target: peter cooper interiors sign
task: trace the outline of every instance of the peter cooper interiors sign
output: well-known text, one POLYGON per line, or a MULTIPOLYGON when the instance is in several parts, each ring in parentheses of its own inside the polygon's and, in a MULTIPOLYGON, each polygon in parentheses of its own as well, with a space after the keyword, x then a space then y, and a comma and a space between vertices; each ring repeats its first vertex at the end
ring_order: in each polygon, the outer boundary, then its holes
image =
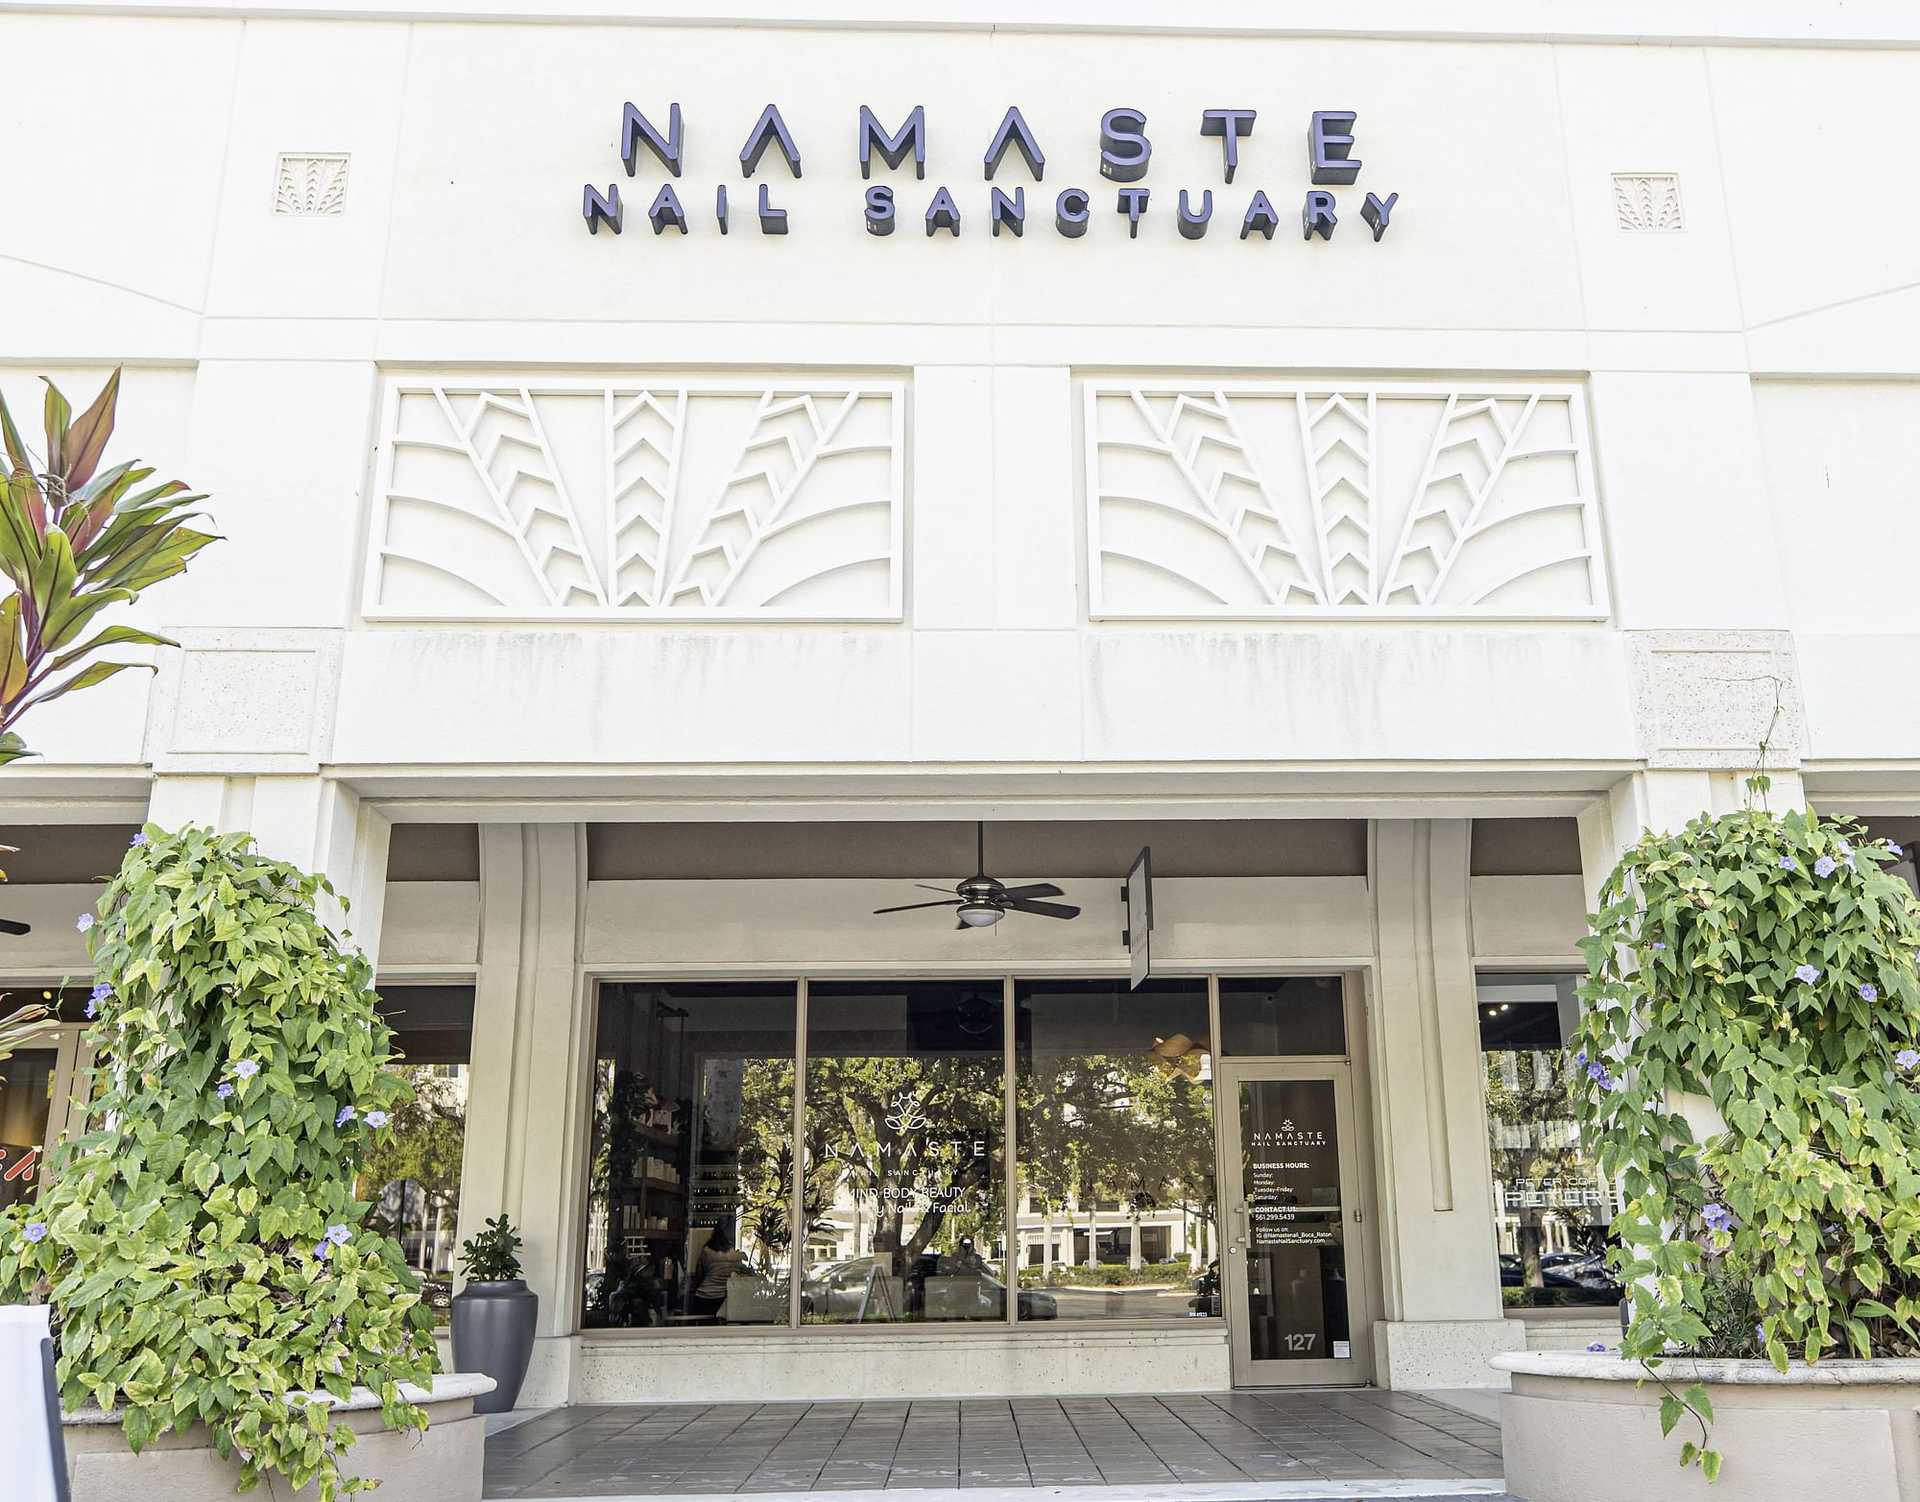
MULTIPOLYGON (((1337 199, 1328 188, 1355 184, 1363 164, 1355 154, 1354 111, 1312 111, 1304 134, 1310 183, 1299 210, 1303 238, 1332 239, 1339 219, 1337 199)), ((1124 107, 1107 110, 1099 122, 1099 173, 1115 187, 1113 209, 1126 218, 1130 238, 1153 208, 1150 189, 1142 184, 1154 150, 1143 111, 1124 107)), ((887 131, 869 107, 859 109, 856 148, 863 179, 872 177, 874 157, 897 169, 911 156, 916 179, 925 180, 927 128, 924 106, 916 106, 896 131, 887 131)), ((620 155, 628 178, 636 177, 646 152, 678 180, 683 166, 683 118, 680 104, 671 104, 664 133, 630 101, 623 108, 620 155)), ((739 154, 743 177, 753 179, 770 147, 778 151, 795 179, 802 176, 802 152, 776 105, 769 103, 752 125, 739 154)), ((1009 108, 985 148, 984 177, 991 184, 1010 149, 1018 152, 1036 184, 1044 180, 1047 157, 1018 107, 1009 108)), ((1225 184, 1234 182, 1241 142, 1253 135, 1258 113, 1251 108, 1208 108, 1201 112, 1199 134, 1220 139, 1225 184)), ((1097 205, 1095 189, 1068 185, 1052 196, 1052 225, 1061 237, 1083 237, 1097 205)), ((1028 220, 1027 188, 991 186, 984 208, 991 234, 1023 236, 1028 220)), ((581 211, 589 232, 623 232, 625 204, 617 181, 604 190, 584 184, 581 211)), ((690 233, 690 215, 679 189, 669 179, 653 195, 644 215, 655 233, 690 233)), ((952 191, 943 184, 932 189, 921 216, 925 234, 959 236, 968 220, 952 191)), ((864 225, 875 237, 893 234, 904 212, 893 187, 879 183, 864 189, 864 225)), ((1204 188, 1197 198, 1185 187, 1178 190, 1175 212, 1180 235, 1194 241, 1206 236, 1215 216, 1214 193, 1204 188)), ((1238 236, 1272 238, 1282 219, 1264 189, 1253 190, 1238 220, 1238 236)), ((759 183, 752 211, 762 235, 785 235, 789 227, 788 211, 776 202, 771 183, 759 183)), ((1366 192, 1359 213, 1376 242, 1386 234, 1399 195, 1366 192)), ((725 183, 714 190, 710 221, 725 235, 735 220, 725 183)))

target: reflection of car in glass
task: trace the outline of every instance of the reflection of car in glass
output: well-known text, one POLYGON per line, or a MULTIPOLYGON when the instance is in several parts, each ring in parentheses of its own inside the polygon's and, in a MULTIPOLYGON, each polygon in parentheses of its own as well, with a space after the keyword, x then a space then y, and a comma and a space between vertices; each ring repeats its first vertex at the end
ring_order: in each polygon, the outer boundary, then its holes
POLYGON ((1211 1317, 1220 1315, 1220 1265, 1217 1259, 1208 1264, 1207 1269, 1191 1280, 1191 1285, 1195 1291, 1195 1296, 1188 1300, 1188 1308, 1194 1315, 1211 1317))
MULTIPOLYGON (((913 1276, 904 1280, 888 1278, 886 1257, 857 1258, 828 1264, 802 1281, 803 1316, 838 1321, 881 1320, 918 1316, 938 1319, 1003 1318, 1005 1286, 986 1264, 963 1264, 951 1256, 924 1252, 915 1262, 913 1276)), ((1047 1320, 1058 1317, 1057 1301, 1046 1291, 1021 1289, 1018 1295, 1018 1312, 1021 1319, 1047 1320)))
POLYGON ((451 1282, 448 1278, 433 1276, 424 1276, 422 1280, 422 1299, 427 1306, 437 1312, 450 1311, 452 1298, 451 1282))
POLYGON ((1499 1261, 1500 1283, 1502 1287, 1523 1287, 1526 1283, 1525 1267, 1522 1258, 1516 1254, 1500 1254, 1499 1261))
MULTIPOLYGON (((924 1253, 917 1259, 911 1279, 916 1296, 914 1307, 929 1319, 1004 1318, 1006 1287, 987 1264, 974 1257, 924 1253)), ((1018 1291, 1018 1318, 1041 1321, 1058 1317, 1058 1304, 1053 1294, 1045 1291, 1022 1289, 1018 1291)))
POLYGON ((1542 1259, 1542 1281, 1548 1287, 1571 1288, 1617 1301, 1624 1291, 1601 1255, 1592 1253, 1570 1257, 1548 1265, 1546 1257, 1542 1259))

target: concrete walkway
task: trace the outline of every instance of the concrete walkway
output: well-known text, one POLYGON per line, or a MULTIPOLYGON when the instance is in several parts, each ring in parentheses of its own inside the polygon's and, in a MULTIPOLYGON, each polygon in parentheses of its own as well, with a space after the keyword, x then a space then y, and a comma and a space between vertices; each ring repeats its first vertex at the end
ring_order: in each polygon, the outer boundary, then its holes
POLYGON ((908 1488, 963 1491, 977 1502, 997 1492, 1119 1502, 1128 1497, 1183 1498, 1190 1502, 1253 1502, 1257 1499, 1499 1494, 1499 1429, 1474 1414, 1409 1393, 1368 1390, 1291 1390, 1170 1396, 580 1407, 555 1410, 494 1434, 487 1442, 486 1497, 547 1499, 801 1493, 822 1502, 825 1494, 908 1488))

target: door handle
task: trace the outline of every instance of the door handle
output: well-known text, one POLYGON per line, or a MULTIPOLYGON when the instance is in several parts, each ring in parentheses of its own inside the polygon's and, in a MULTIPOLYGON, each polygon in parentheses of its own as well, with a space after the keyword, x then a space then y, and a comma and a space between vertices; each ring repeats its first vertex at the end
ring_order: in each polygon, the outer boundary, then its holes
POLYGON ((1236 1223, 1229 1245, 1229 1250, 1240 1251, 1246 1237, 1246 1225, 1247 1213, 1245 1203, 1234 1203, 1229 1208, 1229 1213, 1234 1219, 1236 1223))

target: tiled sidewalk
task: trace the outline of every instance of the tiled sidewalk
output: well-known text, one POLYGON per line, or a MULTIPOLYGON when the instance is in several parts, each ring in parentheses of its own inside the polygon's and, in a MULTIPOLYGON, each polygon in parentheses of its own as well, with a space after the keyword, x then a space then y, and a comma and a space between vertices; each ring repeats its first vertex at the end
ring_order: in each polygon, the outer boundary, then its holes
POLYGON ((1296 1390, 1171 1396, 587 1407, 560 1409, 497 1434, 487 1441, 486 1495, 490 1498, 601 1497, 699 1493, 1169 1483, 1450 1481, 1501 1476, 1498 1429, 1477 1417, 1412 1394, 1371 1390, 1296 1390))

